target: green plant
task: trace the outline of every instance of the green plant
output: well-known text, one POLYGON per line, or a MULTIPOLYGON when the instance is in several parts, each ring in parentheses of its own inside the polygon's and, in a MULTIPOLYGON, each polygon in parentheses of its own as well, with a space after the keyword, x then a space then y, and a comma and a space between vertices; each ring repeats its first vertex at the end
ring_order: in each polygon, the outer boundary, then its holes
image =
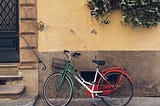
POLYGON ((91 12, 91 16, 95 17, 96 19, 96 20, 100 21, 100 23, 110 24, 108 23, 110 23, 109 16, 111 8, 110 3, 110 1, 108 0, 88 0, 88 7, 90 8, 91 12))
POLYGON ((160 21, 160 0, 122 0, 120 4, 120 7, 122 11, 122 23, 126 25, 127 24, 131 25, 132 27, 136 27, 140 26, 144 28, 149 28, 155 26, 157 26, 160 21))

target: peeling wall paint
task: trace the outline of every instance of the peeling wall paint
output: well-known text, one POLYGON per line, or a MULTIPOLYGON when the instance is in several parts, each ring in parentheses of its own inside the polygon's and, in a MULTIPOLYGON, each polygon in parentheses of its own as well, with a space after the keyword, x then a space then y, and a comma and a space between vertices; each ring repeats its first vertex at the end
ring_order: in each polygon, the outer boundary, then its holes
POLYGON ((47 0, 47 2, 43 0, 38 0, 38 19, 39 23, 40 21, 44 22, 44 26, 45 26, 43 31, 39 31, 38 43, 39 51, 43 52, 50 51, 60 51, 65 49, 76 50, 160 50, 160 25, 156 28, 149 29, 145 29, 139 28, 133 29, 130 27, 121 25, 121 15, 120 10, 114 10, 111 14, 111 23, 108 25, 100 25, 95 19, 90 17, 90 12, 86 4, 88 0, 81 0, 77 2, 77 0, 64 1, 54 0, 47 0))

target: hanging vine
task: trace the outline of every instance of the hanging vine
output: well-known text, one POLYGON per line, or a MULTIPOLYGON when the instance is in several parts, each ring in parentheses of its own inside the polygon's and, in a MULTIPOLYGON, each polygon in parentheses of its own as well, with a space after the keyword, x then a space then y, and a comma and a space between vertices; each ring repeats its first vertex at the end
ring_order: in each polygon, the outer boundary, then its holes
POLYGON ((160 21, 160 0, 122 0, 120 4, 120 5, 122 12, 122 21, 124 25, 128 24, 132 26, 133 27, 137 27, 139 26, 144 28, 148 28, 157 26, 160 21))
POLYGON ((101 23, 109 24, 110 22, 109 15, 111 12, 111 8, 112 10, 114 6, 116 3, 116 8, 118 3, 118 5, 122 11, 122 24, 125 25, 129 25, 133 27, 141 27, 145 28, 156 27, 160 21, 160 0, 119 0, 111 0, 113 1, 107 0, 88 0, 88 6, 91 11, 91 16, 95 17, 97 21, 98 20, 101 23))
POLYGON ((91 12, 91 16, 95 17, 96 19, 97 20, 101 23, 109 24, 110 23, 109 16, 111 8, 109 0, 88 0, 88 7, 90 8, 91 12))

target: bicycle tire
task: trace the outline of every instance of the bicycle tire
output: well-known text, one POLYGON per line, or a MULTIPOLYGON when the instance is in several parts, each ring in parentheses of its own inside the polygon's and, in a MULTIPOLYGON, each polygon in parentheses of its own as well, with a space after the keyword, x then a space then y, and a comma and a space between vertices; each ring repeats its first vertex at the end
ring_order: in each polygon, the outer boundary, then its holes
POLYGON ((73 94, 73 86, 71 81, 69 77, 67 76, 65 76, 65 79, 61 87, 57 89, 57 86, 60 82, 62 78, 62 73, 53 73, 55 74, 51 74, 46 80, 43 87, 43 95, 46 102, 49 106, 64 106, 69 105, 67 104, 71 101, 73 94))
MULTIPOLYGON (((108 94, 102 93, 98 95, 100 96, 102 101, 108 106, 126 106, 131 100, 133 96, 134 91, 133 90, 133 85, 128 77, 127 75, 126 77, 126 75, 119 72, 111 72, 109 73, 104 76, 108 82, 109 81, 112 85, 113 86, 115 86, 118 79, 121 76, 122 79, 120 84, 119 88, 110 94, 108 94)), ((103 89, 103 87, 108 85, 110 84, 106 83, 106 81, 102 78, 99 84, 99 88, 98 88, 101 92, 103 89)), ((109 87, 106 89, 111 89, 113 88, 109 88, 109 87)))

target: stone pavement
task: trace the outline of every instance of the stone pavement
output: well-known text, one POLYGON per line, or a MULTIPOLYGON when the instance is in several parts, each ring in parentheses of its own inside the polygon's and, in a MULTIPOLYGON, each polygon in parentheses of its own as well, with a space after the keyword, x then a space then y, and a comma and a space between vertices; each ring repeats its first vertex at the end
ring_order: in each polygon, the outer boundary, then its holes
MULTIPOLYGON (((6 100, 0 99, 0 106, 48 106, 43 99, 38 99, 37 98, 37 95, 35 95, 27 96, 29 95, 23 97, 23 98, 16 100, 6 100), (38 100, 37 101, 35 104, 36 98, 38 100)), ((160 106, 160 97, 134 97, 131 101, 127 106, 160 106)), ((71 102, 70 102, 68 106, 92 106, 92 99, 88 98, 83 98, 75 99, 73 98, 71 102)), ((106 106, 100 99, 96 99, 97 104, 99 104, 96 106, 106 106)))
POLYGON ((33 94, 27 94, 21 95, 23 96, 19 99, 14 100, 6 99, 0 99, 0 106, 35 106, 35 105, 38 95, 37 93, 33 94))
MULTIPOLYGON (((134 97, 131 101, 127 106, 160 106, 160 97, 134 97)), ((89 98, 82 98, 78 99, 72 99, 68 106, 92 106, 92 100, 89 98)), ((36 104, 35 106, 47 106, 44 100, 43 99, 39 99, 36 104)), ((99 106, 106 106, 100 99, 96 99, 96 101, 98 105, 99 106)))

